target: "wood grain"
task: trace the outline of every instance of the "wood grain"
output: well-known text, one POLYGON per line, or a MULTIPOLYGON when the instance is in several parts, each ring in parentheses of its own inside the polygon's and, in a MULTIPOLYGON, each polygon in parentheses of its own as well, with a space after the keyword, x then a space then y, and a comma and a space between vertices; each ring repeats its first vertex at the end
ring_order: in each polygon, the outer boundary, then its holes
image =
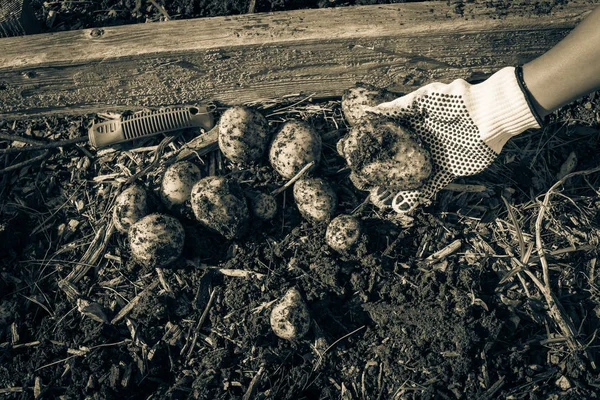
POLYGON ((0 39, 0 118, 15 118, 63 113, 75 114, 189 103, 212 99, 229 104, 239 104, 303 93, 321 97, 340 96, 344 89, 359 81, 406 92, 435 80, 446 81, 458 78, 474 80, 484 78, 499 68, 529 61, 549 49, 568 33, 596 4, 580 1, 572 1, 545 14, 532 5, 512 6, 507 12, 479 4, 466 4, 462 15, 455 13, 454 6, 444 2, 413 3, 295 11, 143 24, 0 39))

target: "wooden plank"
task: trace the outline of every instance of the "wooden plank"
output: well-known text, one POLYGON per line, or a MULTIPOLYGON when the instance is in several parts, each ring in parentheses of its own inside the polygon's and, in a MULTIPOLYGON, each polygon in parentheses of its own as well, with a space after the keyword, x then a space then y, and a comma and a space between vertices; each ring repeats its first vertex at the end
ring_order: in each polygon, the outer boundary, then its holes
POLYGON ((229 104, 238 104, 300 93, 312 94, 316 97, 338 96, 358 80, 405 92, 435 80, 448 81, 459 77, 474 79, 485 77, 499 68, 531 60, 551 47, 569 32, 596 4, 578 0, 554 8, 551 13, 537 15, 535 5, 511 6, 509 14, 501 17, 497 9, 474 3, 465 4, 462 16, 454 12, 454 6, 444 2, 413 3, 295 11, 143 24, 0 39, 0 117, 6 118, 63 113, 84 113, 197 102, 212 99, 229 104))

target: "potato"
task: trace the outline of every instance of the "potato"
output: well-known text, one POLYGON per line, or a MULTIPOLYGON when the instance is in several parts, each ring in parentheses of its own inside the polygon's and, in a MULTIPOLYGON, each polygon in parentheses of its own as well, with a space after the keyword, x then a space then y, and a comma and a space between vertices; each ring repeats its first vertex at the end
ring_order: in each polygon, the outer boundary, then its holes
POLYGON ((138 185, 132 185, 117 196, 113 210, 112 220, 116 229, 122 233, 126 233, 133 224, 145 216, 149 213, 149 201, 147 193, 145 189, 138 185))
POLYGON ((393 122, 384 118, 368 118, 352 128, 347 136, 338 142, 338 151, 346 160, 352 171, 351 180, 356 187, 361 190, 368 190, 375 187, 382 186, 390 190, 410 190, 420 188, 432 173, 432 165, 430 155, 413 133, 393 122))
POLYGON ((239 106, 230 108, 223 113, 219 122, 218 146, 226 158, 236 163, 247 164, 257 161, 263 156, 269 143, 269 130, 268 123, 264 116, 257 112, 248 108, 239 106))
POLYGON ((330 220, 333 216, 337 205, 337 195, 329 183, 321 178, 301 178, 294 185, 293 194, 297 207, 304 218, 313 222, 321 222, 330 220))
POLYGON ((275 198, 271 195, 255 191, 247 192, 247 197, 249 201, 250 210, 255 217, 262 220, 270 220, 274 218, 277 211, 277 203, 275 198))
POLYGON ((170 165, 165 172, 161 184, 160 192, 163 203, 170 209, 174 206, 184 203, 190 199, 191 190, 194 184, 201 179, 201 171, 195 164, 185 161, 181 161, 170 165))
POLYGON ((341 253, 345 253, 353 250, 360 243, 363 238, 363 233, 360 220, 349 215, 339 215, 330 222, 326 230, 325 239, 327 244, 334 250, 341 253))
POLYGON ((322 142, 321 138, 314 130, 311 126, 306 123, 298 121, 287 121, 276 135, 271 144, 269 154, 269 160, 273 168, 283 177, 289 179, 295 175, 307 164, 314 161, 316 166, 320 160, 322 142))
POLYGON ((192 189, 191 196, 191 201, 192 209, 197 220, 206 227, 219 233, 228 239, 233 239, 241 236, 247 231, 249 219, 249 212, 246 200, 241 190, 236 182, 228 180, 223 177, 210 176, 202 179, 196 183, 192 189))
POLYGON ((270 316, 270 324, 273 331, 278 337, 288 340, 294 340, 302 338, 308 331, 310 327, 310 316, 308 308, 301 295, 297 289, 291 288, 285 294, 275 305, 272 310, 270 316))
POLYGON ((184 229, 179 220, 171 216, 157 213, 146 216, 131 226, 129 233, 129 242, 132 256, 135 261, 143 265, 150 267, 163 267, 173 262, 181 255, 184 244, 185 234, 184 229))
POLYGON ((382 103, 394 100, 397 96, 397 95, 384 89, 379 89, 371 85, 362 83, 357 85, 357 87, 346 90, 343 94, 342 99, 342 110, 349 125, 355 125, 363 118, 366 113, 363 108, 366 106, 375 106, 382 103))

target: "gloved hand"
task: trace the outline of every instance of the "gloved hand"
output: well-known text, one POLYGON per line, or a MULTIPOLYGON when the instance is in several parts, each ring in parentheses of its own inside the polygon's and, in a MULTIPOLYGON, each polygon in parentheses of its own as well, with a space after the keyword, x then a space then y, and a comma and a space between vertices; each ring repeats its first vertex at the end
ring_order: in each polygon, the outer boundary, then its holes
POLYGON ((395 192, 385 187, 376 187, 368 188, 371 194, 371 199, 376 205, 384 207, 391 204, 394 210, 400 213, 410 213, 417 205, 427 204, 436 193, 457 177, 477 174, 489 166, 496 158, 508 139, 530 128, 541 128, 542 122, 530 102, 528 93, 522 79, 522 71, 520 67, 507 67, 498 71, 482 83, 472 85, 461 79, 456 80, 449 84, 432 83, 400 98, 372 107, 365 107, 365 112, 387 116, 413 131, 430 152, 433 167, 431 176, 419 189, 395 192))

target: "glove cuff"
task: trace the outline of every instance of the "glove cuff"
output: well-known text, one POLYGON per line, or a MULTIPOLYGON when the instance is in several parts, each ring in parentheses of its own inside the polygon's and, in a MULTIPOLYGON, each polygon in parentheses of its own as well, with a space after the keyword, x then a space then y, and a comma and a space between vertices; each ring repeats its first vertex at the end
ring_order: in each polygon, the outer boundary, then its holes
POLYGON ((466 105, 473 121, 479 128, 481 139, 493 150, 498 154, 510 138, 530 128, 541 128, 541 120, 530 103, 522 78, 519 80, 519 67, 507 67, 498 71, 482 83, 471 86, 469 98, 466 105))

